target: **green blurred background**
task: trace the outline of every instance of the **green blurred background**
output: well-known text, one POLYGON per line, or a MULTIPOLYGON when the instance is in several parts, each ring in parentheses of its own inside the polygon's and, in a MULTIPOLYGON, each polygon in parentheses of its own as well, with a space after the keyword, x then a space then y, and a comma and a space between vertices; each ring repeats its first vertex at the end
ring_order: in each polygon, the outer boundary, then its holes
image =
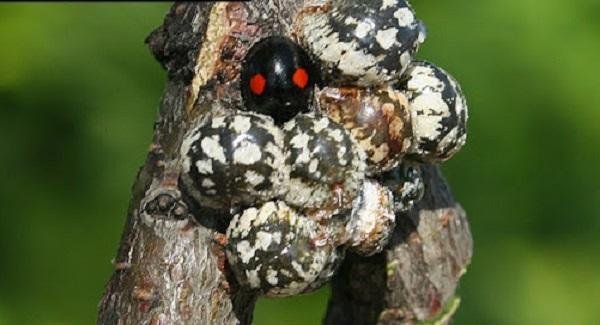
MULTIPOLYGON (((600 320, 600 239, 600 154, 600 3, 596 0, 550 1, 522 0, 432 0, 412 2, 419 16, 428 26, 429 36, 419 55, 450 71, 462 84, 470 105, 469 141, 465 149, 443 167, 456 197, 467 210, 475 241, 475 255, 459 291, 462 301, 455 324, 598 324, 600 320)), ((143 44, 144 37, 161 23, 169 3, 39 4, 2 3, 0 13, 0 324, 91 324, 118 245, 133 180, 145 156, 166 75, 143 44)), ((324 312, 327 288, 312 295, 282 300, 260 300, 255 318, 255 324, 318 324, 324 312)))

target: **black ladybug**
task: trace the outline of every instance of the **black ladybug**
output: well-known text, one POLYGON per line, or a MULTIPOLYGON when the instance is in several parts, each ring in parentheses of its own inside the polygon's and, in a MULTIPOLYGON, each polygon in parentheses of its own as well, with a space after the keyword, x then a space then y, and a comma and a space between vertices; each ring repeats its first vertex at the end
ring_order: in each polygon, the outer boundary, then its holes
POLYGON ((316 71, 307 53, 297 44, 286 38, 278 36, 271 36, 260 41, 251 47, 244 60, 241 75, 241 91, 246 109, 273 117, 277 124, 282 124, 295 116, 299 113, 308 111, 308 105, 313 88, 318 79, 316 71))

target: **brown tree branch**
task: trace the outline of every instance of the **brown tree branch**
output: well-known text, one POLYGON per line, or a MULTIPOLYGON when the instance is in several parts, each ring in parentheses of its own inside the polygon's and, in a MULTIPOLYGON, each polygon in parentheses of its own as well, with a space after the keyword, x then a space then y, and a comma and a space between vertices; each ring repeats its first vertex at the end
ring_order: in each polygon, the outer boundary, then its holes
POLYGON ((210 324, 250 323, 255 297, 229 287, 222 270, 223 257, 218 245, 213 229, 198 225, 185 218, 178 218, 175 209, 169 210, 170 196, 177 198, 181 196, 177 188, 178 177, 176 165, 179 145, 187 124, 191 120, 190 97, 195 95, 190 86, 194 76, 197 59, 201 44, 206 42, 206 32, 209 14, 214 6, 210 3, 174 4, 165 20, 164 24, 150 35, 147 41, 156 58, 168 71, 168 80, 155 127, 154 138, 145 164, 141 169, 132 190, 133 194, 123 235, 115 263, 115 271, 106 287, 104 296, 99 307, 98 324, 210 324), (162 199, 154 201, 159 205, 158 209, 167 213, 155 213, 148 216, 143 212, 146 204, 162 194, 162 199), (160 204, 167 207, 160 209, 160 204))
MULTIPOLYGON (((238 100, 229 89, 236 86, 235 78, 243 50, 254 39, 272 33, 289 33, 292 19, 304 3, 299 0, 271 0, 246 3, 177 3, 173 5, 163 24, 148 37, 147 41, 152 52, 169 74, 154 131, 154 136, 145 164, 140 170, 134 185, 127 220, 115 262, 115 271, 106 286, 100 305, 97 324, 250 324, 256 296, 236 287, 235 281, 228 279, 222 247, 222 225, 213 214, 188 208, 179 189, 179 148, 183 137, 192 122, 202 116, 205 109, 196 102, 217 97, 222 100, 234 102, 238 100)), ((368 259, 350 256, 333 282, 333 291, 326 322, 332 324, 411 321, 429 319, 439 314, 452 298, 458 280, 471 256, 471 238, 464 212, 454 201, 437 167, 428 167, 425 176, 428 192, 416 211, 401 217, 390 250, 368 259)))

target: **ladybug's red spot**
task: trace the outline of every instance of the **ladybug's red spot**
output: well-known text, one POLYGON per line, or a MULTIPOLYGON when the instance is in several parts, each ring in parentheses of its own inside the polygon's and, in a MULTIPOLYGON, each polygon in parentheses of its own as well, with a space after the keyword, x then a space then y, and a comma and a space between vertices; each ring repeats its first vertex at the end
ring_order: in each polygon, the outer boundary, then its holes
POLYGON ((250 80, 250 88, 252 92, 256 95, 262 95, 264 92, 266 84, 266 80, 262 74, 258 73, 254 75, 253 75, 250 80))
POLYGON ((303 68, 297 68, 293 75, 292 80, 295 85, 301 89, 303 89, 307 86, 309 77, 307 71, 303 68))

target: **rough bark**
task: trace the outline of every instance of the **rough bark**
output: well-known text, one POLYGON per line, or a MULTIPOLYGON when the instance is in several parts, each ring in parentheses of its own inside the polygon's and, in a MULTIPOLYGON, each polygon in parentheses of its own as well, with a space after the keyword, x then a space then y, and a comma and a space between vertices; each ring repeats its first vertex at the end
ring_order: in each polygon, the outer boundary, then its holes
POLYGON ((168 79, 155 126, 154 137, 146 162, 140 171, 135 183, 125 228, 115 262, 115 270, 106 287, 104 296, 99 307, 98 324, 211 324, 250 323, 255 297, 230 286, 223 272, 223 255, 218 243, 219 238, 208 216, 206 226, 199 225, 186 215, 186 211, 176 211, 172 201, 181 197, 178 188, 177 160, 179 144, 194 113, 192 109, 193 98, 203 91, 192 89, 191 84, 194 79, 201 44, 205 43, 208 20, 213 4, 209 3, 175 4, 165 19, 164 24, 150 35, 147 41, 153 54, 168 72, 168 79), (151 213, 144 212, 149 207, 155 210, 151 213))
MULTIPOLYGON (((229 88, 237 86, 234 81, 244 48, 253 38, 274 33, 289 33, 290 23, 302 4, 300 0, 281 0, 244 3, 177 3, 173 5, 163 24, 148 37, 147 42, 153 54, 167 71, 168 78, 160 107, 148 156, 135 181, 124 231, 114 264, 115 270, 107 285, 99 307, 97 324, 250 324, 256 296, 236 287, 235 282, 227 276, 222 248, 222 224, 209 212, 187 207, 178 185, 179 145, 191 122, 203 114, 203 109, 196 105, 198 101, 218 97, 222 100, 239 101, 229 88)), ((425 174, 428 192, 416 210, 402 217, 388 251, 368 259, 350 256, 333 282, 333 292, 326 320, 329 324, 394 322, 431 319, 440 315, 445 306, 452 306, 454 289, 471 256, 471 238, 464 212, 454 201, 437 167, 428 167, 425 174)))

